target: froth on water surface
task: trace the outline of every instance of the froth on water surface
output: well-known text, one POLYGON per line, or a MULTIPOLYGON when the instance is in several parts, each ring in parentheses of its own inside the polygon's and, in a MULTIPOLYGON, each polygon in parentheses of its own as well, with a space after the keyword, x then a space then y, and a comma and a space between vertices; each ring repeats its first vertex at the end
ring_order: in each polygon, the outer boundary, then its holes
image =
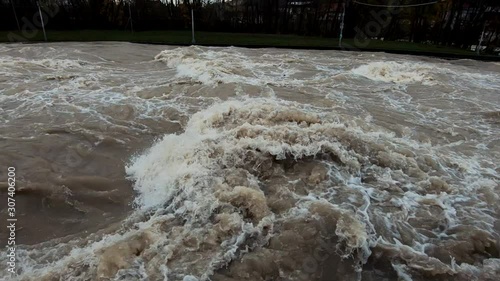
MULTIPOLYGON (((483 68, 476 62, 430 60, 381 54, 259 49, 143 46, 118 42, 35 46, 8 45, 0 56, 0 71, 9 78, 0 81, 1 157, 16 166, 20 179, 17 196, 20 222, 17 277, 1 271, 2 280, 440 280, 497 280, 500 275, 500 209, 499 184, 500 130, 498 121, 500 77, 498 65, 490 64, 483 68)), ((5 179, 0 178, 3 193, 5 179)))

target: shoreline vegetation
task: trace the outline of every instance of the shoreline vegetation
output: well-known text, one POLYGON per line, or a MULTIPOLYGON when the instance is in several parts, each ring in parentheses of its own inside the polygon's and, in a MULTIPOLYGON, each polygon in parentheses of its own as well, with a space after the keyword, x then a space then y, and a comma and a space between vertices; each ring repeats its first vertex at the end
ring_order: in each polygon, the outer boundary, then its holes
MULTIPOLYGON (((278 48, 301 49, 334 50, 346 50, 380 52, 436 57, 452 59, 468 59, 490 61, 500 61, 500 56, 488 55, 477 55, 475 52, 457 48, 400 41, 390 41, 372 40, 364 47, 357 48, 353 39, 343 39, 344 48, 340 48, 338 38, 332 38, 292 35, 237 33, 205 32, 195 32, 196 45, 203 46, 229 46, 253 48, 278 48)), ((136 32, 112 30, 94 30, 60 31, 47 30, 47 36, 48 42, 77 42, 110 41, 151 44, 157 44, 187 46, 191 44, 191 31, 144 31, 136 32)), ((25 38, 20 32, 6 31, 0 31, 0 43, 6 43, 13 42, 11 38, 25 38)), ((43 32, 39 31, 31 38, 18 42, 31 43, 44 42, 43 32)))

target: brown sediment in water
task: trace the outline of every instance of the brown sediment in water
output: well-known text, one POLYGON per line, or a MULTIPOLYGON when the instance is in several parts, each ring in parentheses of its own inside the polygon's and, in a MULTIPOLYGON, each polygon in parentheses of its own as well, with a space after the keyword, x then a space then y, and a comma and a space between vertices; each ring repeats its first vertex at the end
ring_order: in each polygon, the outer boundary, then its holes
MULTIPOLYGON (((497 65, 484 70, 473 63, 427 62, 396 56, 378 57, 317 51, 284 53, 280 50, 211 49, 196 47, 173 49, 109 43, 101 45, 81 44, 70 49, 22 47, 22 52, 10 49, 0 57, 0 72, 11 80, 2 81, 0 121, 4 133, 0 141, 0 157, 16 166, 18 179, 19 249, 19 280, 257 280, 495 280, 499 272, 499 241, 498 128, 492 120, 496 118, 498 101, 493 93, 498 88, 497 65), (28 71, 34 78, 19 86, 28 71)), ((0 178, 1 193, 7 191, 6 179, 0 178)))

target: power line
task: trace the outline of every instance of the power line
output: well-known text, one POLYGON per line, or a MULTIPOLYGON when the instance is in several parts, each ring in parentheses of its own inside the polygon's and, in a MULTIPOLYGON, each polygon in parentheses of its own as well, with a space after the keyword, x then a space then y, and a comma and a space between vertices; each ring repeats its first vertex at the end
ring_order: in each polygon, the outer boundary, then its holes
POLYGON ((400 8, 413 7, 429 5, 435 4, 439 2, 440 1, 435 1, 424 3, 416 4, 398 5, 388 5, 372 4, 360 2, 359 2, 355 0, 352 2, 354 3, 367 6, 375 7, 394 8, 400 8))

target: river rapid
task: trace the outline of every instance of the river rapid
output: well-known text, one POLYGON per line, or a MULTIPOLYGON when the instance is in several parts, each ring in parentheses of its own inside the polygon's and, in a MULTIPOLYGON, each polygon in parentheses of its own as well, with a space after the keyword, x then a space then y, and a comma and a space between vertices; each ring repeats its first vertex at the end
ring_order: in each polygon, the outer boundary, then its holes
MULTIPOLYGON (((16 167, 17 276, 6 271, 7 255, 0 256, 0 280, 126 280, 213 281, 412 280, 500 280, 500 63, 450 60, 380 53, 271 49, 183 47, 104 42, 96 43, 0 44, 0 189, 2 202, 7 202, 7 166, 16 167)), ((7 204, 0 204, 0 220, 7 222, 7 204)), ((9 230, 1 226, 0 241, 6 241, 9 230)))

